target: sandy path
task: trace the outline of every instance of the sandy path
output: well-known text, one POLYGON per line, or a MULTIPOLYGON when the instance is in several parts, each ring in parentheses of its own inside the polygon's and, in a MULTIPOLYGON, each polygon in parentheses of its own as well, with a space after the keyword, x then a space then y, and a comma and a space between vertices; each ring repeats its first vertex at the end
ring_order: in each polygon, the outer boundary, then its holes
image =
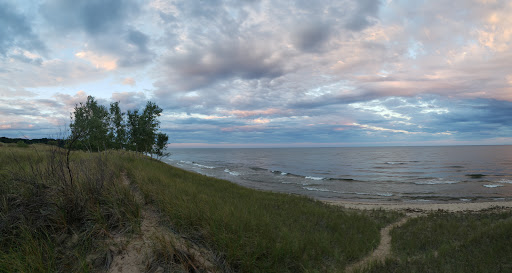
MULTIPOLYGON (((141 214, 141 232, 134 237, 128 238, 122 237, 116 239, 120 243, 128 241, 128 243, 121 253, 114 256, 111 266, 108 272, 110 273, 125 272, 145 272, 146 261, 151 254, 151 235, 156 233, 160 229, 159 227, 157 213, 145 204, 142 194, 137 190, 131 189, 138 203, 142 205, 141 214)), ((122 183, 130 188, 130 183, 126 175, 122 174, 122 183)))
MULTIPOLYGON (((218 271, 215 265, 215 255, 209 251, 190 242, 171 232, 159 224, 159 220, 162 217, 156 209, 150 205, 146 204, 143 196, 136 186, 132 186, 125 173, 122 176, 122 183, 130 188, 138 203, 142 206, 141 211, 141 228, 140 233, 130 237, 121 236, 114 239, 115 243, 122 246, 119 253, 115 254, 108 272, 110 273, 129 272, 137 273, 142 272, 147 272, 153 257, 154 238, 158 237, 162 240, 170 241, 175 248, 175 253, 180 253, 178 259, 183 263, 181 268, 191 272, 216 272, 218 271)), ((164 272, 163 268, 159 267, 150 271, 154 272, 164 272)))
POLYGON ((352 209, 358 209, 367 210, 378 209, 402 211, 406 213, 406 216, 400 220, 387 226, 380 231, 381 239, 378 247, 371 253, 360 261, 350 265, 345 268, 345 272, 354 272, 354 270, 372 262, 373 261, 383 261, 391 255, 391 237, 390 233, 393 229, 402 225, 412 218, 420 216, 431 211, 437 211, 439 210, 451 212, 462 212, 479 211, 494 208, 512 208, 512 201, 508 201, 464 203, 428 203, 423 204, 413 203, 368 203, 345 201, 326 201, 326 203, 352 209))
POLYGON ((346 267, 345 270, 347 272, 354 272, 355 269, 374 261, 383 261, 391 255, 391 236, 390 234, 391 230, 404 224, 411 218, 417 216, 417 214, 410 214, 396 222, 389 225, 381 229, 380 233, 381 239, 379 244, 377 248, 371 253, 367 256, 361 260, 357 262, 346 267))

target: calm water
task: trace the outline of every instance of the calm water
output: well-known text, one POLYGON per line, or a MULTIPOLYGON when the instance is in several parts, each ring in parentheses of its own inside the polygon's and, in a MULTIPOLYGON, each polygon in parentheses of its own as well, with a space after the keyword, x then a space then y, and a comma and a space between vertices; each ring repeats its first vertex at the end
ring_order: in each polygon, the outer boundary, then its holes
POLYGON ((164 161, 172 165, 206 175, 226 179, 251 188, 306 195, 317 199, 328 200, 353 200, 371 202, 384 201, 397 202, 467 202, 497 200, 512 200, 512 146, 449 146, 447 147, 386 147, 342 148, 289 148, 249 149, 171 149, 172 156, 164 161))

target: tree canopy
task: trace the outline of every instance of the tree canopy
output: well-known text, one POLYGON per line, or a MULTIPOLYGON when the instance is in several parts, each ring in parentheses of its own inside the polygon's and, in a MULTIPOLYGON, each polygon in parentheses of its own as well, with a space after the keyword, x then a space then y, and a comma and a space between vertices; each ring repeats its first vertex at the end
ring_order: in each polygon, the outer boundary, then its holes
POLYGON ((166 155, 165 150, 169 139, 167 134, 157 131, 160 127, 160 121, 158 120, 163 110, 153 102, 147 101, 145 108, 141 110, 130 110, 126 113, 122 112, 118 102, 111 103, 109 108, 99 104, 97 100, 92 96, 88 96, 87 101, 76 105, 73 112, 70 125, 71 133, 70 138, 75 148, 91 151, 97 151, 109 149, 124 149, 161 157, 166 155))

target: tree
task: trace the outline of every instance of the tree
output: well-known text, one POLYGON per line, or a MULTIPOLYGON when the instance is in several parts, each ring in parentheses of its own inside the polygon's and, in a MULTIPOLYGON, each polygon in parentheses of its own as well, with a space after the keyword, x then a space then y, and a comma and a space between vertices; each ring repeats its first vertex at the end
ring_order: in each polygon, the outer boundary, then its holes
POLYGON ((75 139, 80 142, 83 147, 90 151, 102 150, 110 147, 110 141, 108 137, 109 125, 108 117, 110 117, 106 107, 98 104, 98 102, 92 96, 88 96, 85 104, 81 103, 75 106, 75 110, 70 124, 71 132, 71 139, 75 139))
POLYGON ((157 135, 156 142, 153 146, 153 150, 152 153, 154 153, 157 157, 159 159, 170 154, 165 152, 168 142, 169 139, 167 134, 162 133, 158 133, 157 135))
POLYGON ((142 139, 142 135, 140 123, 140 115, 138 114, 138 110, 131 111, 129 110, 127 115, 128 117, 127 125, 128 133, 128 149, 131 150, 138 152, 142 152, 142 145, 143 147, 142 139))
POLYGON ((115 102, 110 104, 110 119, 109 138, 112 144, 112 148, 117 149, 122 149, 126 146, 127 138, 126 123, 124 119, 125 113, 121 112, 119 105, 119 102, 115 102))
POLYGON ((168 140, 168 136, 158 131, 160 124, 158 118, 161 114, 163 110, 154 103, 149 101, 141 113, 137 110, 128 111, 127 114, 123 113, 119 106, 119 102, 111 103, 109 110, 104 106, 98 104, 94 97, 89 96, 86 102, 76 105, 70 122, 71 134, 68 141, 69 149, 73 148, 86 149, 90 151, 109 149, 127 149, 153 156, 153 153, 159 157, 168 155, 164 153, 168 140))
MULTIPOLYGON (((128 111, 128 125, 130 148, 137 152, 150 154, 152 156, 155 151, 155 146, 157 143, 159 136, 161 142, 165 142, 164 147, 167 143, 169 137, 161 132, 162 136, 157 133, 160 123, 158 119, 162 112, 162 109, 154 103, 149 101, 146 105, 141 114, 136 110, 132 111, 128 111), (168 138, 164 139, 164 134, 168 138)), ((162 153, 163 148, 158 150, 162 153)))
POLYGON ((160 122, 157 118, 161 115, 162 109, 152 102, 148 101, 145 107, 141 116, 140 115, 141 123, 139 124, 141 127, 142 137, 142 141, 144 152, 152 154, 154 144, 155 144, 157 136, 157 130, 159 127, 160 122))

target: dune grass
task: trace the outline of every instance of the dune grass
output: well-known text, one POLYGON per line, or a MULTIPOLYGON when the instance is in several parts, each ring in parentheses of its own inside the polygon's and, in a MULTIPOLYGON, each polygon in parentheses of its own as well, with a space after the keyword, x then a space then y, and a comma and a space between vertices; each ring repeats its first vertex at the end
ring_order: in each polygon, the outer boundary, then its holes
POLYGON ((396 257, 388 260, 384 263, 375 265, 365 272, 512 272, 512 211, 491 210, 477 213, 458 213, 436 212, 424 217, 419 217, 411 220, 402 226, 392 231, 392 249, 396 257))
POLYGON ((72 183, 65 162, 65 151, 55 146, 35 145, 20 148, 15 144, 2 144, 0 148, 0 255, 0 272, 93 272, 107 270, 113 257, 109 245, 113 242, 108 239, 117 234, 132 234, 140 231, 141 209, 129 187, 120 183, 121 173, 126 172, 132 182, 137 184, 147 200, 161 211, 165 223, 169 229, 214 251, 224 265, 219 267, 226 271, 241 272, 343 272, 346 265, 367 255, 379 242, 379 229, 400 218, 401 214, 395 212, 347 210, 298 196, 258 191, 242 187, 229 182, 188 172, 147 157, 125 152, 112 151, 99 153, 71 152, 72 183))
POLYGON ((112 255, 109 251, 109 246, 103 242, 111 235, 136 231, 139 226, 139 208, 129 189, 116 182, 119 177, 119 171, 113 168, 111 159, 101 154, 74 153, 71 166, 73 170, 74 182, 70 182, 69 175, 64 163, 65 151, 59 148, 41 145, 32 145, 25 147, 3 144, 0 149, 0 272, 88 272, 107 268, 112 255))
POLYGON ((303 197, 277 193, 264 192, 245 188, 229 182, 189 172, 152 160, 129 157, 125 157, 120 160, 128 171, 131 180, 136 182, 147 199, 151 200, 171 220, 173 228, 216 250, 236 272, 342 272, 344 267, 368 254, 379 243, 379 229, 400 217, 399 213, 379 211, 366 212, 345 210, 303 197))

